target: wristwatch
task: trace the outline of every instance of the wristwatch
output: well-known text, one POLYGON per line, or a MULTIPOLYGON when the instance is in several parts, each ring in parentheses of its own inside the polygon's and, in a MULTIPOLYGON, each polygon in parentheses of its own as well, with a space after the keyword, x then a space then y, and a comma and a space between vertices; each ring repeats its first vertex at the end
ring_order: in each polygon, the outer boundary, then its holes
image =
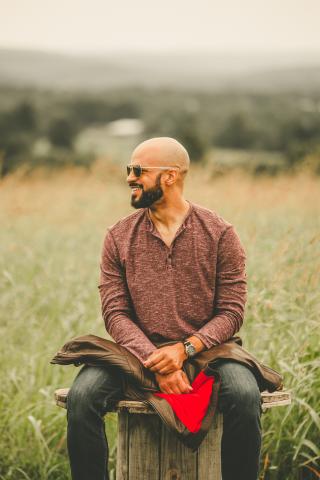
POLYGON ((184 341, 183 344, 185 349, 186 355, 187 353, 187 358, 191 358, 196 355, 196 349, 194 345, 189 341, 184 341))

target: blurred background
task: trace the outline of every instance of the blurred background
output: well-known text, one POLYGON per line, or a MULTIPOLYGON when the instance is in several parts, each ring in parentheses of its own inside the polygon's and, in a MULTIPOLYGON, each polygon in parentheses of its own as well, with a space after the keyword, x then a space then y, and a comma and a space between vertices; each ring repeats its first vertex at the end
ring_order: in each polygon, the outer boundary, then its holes
MULTIPOLYGON (((260 480, 307 480, 320 478, 319 358, 320 186, 320 4, 318 0, 281 0, 172 1, 152 2, 146 0, 107 2, 100 0, 0 0, 0 213, 1 231, 0 254, 0 347, 1 355, 0 480, 64 480, 69 478, 65 413, 53 405, 54 389, 70 386, 77 369, 48 365, 53 355, 69 338, 88 333, 105 336, 98 295, 100 249, 107 226, 132 212, 124 167, 137 143, 153 136, 173 136, 187 147, 192 163, 186 186, 186 198, 216 211, 236 226, 246 250, 249 294, 245 323, 241 331, 246 348, 261 360, 283 373, 286 387, 292 391, 293 405, 268 412, 263 418, 264 434, 260 480)), ((110 476, 115 479, 116 419, 112 414, 105 423, 110 441, 110 476)))
POLYGON ((127 162, 131 150, 140 140, 153 136, 174 136, 186 145, 194 162, 206 161, 223 171, 237 166, 254 173, 266 172, 272 174, 308 163, 319 175, 320 115, 320 36, 318 30, 320 8, 318 0, 270 2, 245 1, 240 3, 230 0, 224 3, 202 0, 196 4, 179 0, 155 4, 142 0, 131 4, 124 0, 114 3, 99 1, 42 2, 34 0, 5 2, 1 1, 0 61, 0 129, 1 177, 23 164, 31 168, 38 166, 90 165, 99 157, 108 158, 116 162, 127 162))

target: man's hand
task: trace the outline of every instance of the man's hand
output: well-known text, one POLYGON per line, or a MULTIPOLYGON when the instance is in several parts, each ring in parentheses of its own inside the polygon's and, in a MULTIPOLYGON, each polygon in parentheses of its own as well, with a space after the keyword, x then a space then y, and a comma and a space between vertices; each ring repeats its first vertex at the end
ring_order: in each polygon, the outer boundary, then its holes
POLYGON ((188 393, 192 392, 193 388, 191 386, 187 376, 183 370, 177 370, 172 373, 165 375, 161 375, 156 373, 155 376, 161 392, 168 394, 179 394, 188 393))
POLYGON ((175 344, 162 347, 159 348, 150 355, 148 359, 144 362, 144 366, 154 372, 158 373, 162 375, 166 375, 181 369, 184 361, 187 357, 183 343, 180 343, 175 344))

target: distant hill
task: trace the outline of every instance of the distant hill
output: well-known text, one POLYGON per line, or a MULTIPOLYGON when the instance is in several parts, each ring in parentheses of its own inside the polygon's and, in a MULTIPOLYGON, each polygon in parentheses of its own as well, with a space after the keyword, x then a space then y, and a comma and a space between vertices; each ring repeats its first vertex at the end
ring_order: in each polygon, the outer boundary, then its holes
POLYGON ((148 87, 200 88, 214 90, 230 89, 235 90, 266 91, 290 90, 311 92, 320 90, 320 55, 299 56, 271 55, 226 55, 207 52, 200 53, 196 52, 168 54, 163 53, 145 54, 124 53, 111 55, 81 56, 23 50, 0 49, 0 85, 62 89, 102 90, 107 88, 135 86, 148 87))

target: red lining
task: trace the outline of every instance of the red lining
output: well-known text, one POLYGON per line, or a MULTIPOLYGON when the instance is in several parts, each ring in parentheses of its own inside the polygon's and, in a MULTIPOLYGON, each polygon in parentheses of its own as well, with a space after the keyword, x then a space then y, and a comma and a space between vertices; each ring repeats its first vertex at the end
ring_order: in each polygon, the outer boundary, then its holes
POLYGON ((155 393, 154 395, 165 399, 171 406, 177 416, 190 432, 195 433, 199 431, 203 419, 206 414, 209 404, 212 392, 212 388, 214 383, 214 377, 208 376, 204 372, 200 372, 193 382, 192 384, 193 390, 191 393, 183 394, 175 394, 155 393))

